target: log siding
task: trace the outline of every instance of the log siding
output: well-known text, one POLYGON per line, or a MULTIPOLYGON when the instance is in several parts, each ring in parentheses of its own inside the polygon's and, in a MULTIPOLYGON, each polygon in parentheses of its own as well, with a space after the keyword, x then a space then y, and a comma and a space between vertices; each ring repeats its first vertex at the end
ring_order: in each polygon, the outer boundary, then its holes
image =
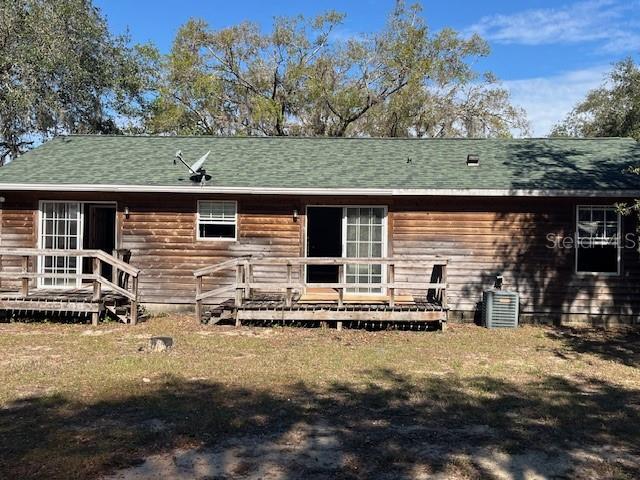
MULTIPOLYGON (((38 200, 117 201, 118 248, 132 249, 131 264, 140 268, 140 300, 145 303, 174 304, 193 304, 195 295, 193 270, 242 255, 300 256, 304 254, 305 230, 305 206, 310 205, 386 205, 388 209, 388 255, 441 255, 450 258, 448 273, 450 307, 464 319, 470 319, 480 300, 482 290, 491 287, 497 273, 504 276, 506 288, 519 291, 522 313, 581 315, 637 315, 640 305, 639 291, 640 267, 637 249, 623 248, 621 276, 609 276, 576 274, 574 249, 548 249, 548 234, 572 238, 575 227, 575 207, 580 204, 612 204, 611 199, 501 197, 496 198, 442 197, 320 197, 165 194, 125 194, 8 192, 4 203, 0 205, 0 245, 7 247, 37 247, 38 200), (197 200, 236 200, 238 204, 237 241, 198 240, 196 220, 197 200), (298 211, 297 221, 292 213, 298 211)), ((233 272, 227 272, 208 281, 220 285, 233 282, 233 272)), ((635 222, 630 218, 623 218, 622 234, 635 233, 635 222)), ((253 275, 285 275, 283 271, 264 267, 253 275)), ((404 281, 417 274, 409 270, 397 270, 396 275, 404 281)), ((3 267, 21 268, 17 265, 3 263, 3 267)))

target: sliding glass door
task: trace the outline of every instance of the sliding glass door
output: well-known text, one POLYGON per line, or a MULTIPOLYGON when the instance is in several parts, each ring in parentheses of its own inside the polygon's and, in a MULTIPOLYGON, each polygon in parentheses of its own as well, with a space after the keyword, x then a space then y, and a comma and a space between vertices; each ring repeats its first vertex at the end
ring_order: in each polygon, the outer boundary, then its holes
MULTIPOLYGON (((57 249, 74 250, 82 248, 82 211, 80 202, 41 202, 40 240, 39 238, 40 248, 47 249, 57 249)), ((72 256, 52 256, 39 257, 39 272, 57 274, 80 274, 82 267, 81 258, 72 256)), ((45 277, 38 280, 39 287, 80 287, 80 281, 75 279, 45 277)))
MULTIPOLYGON (((385 227, 386 207, 345 207, 343 236, 345 246, 343 253, 345 258, 382 258, 385 254, 385 227)), ((382 288, 370 287, 358 287, 357 284, 377 284, 383 282, 385 269, 382 264, 373 263, 361 265, 345 265, 346 283, 357 285, 346 290, 350 293, 366 293, 371 294, 382 293, 382 288)))

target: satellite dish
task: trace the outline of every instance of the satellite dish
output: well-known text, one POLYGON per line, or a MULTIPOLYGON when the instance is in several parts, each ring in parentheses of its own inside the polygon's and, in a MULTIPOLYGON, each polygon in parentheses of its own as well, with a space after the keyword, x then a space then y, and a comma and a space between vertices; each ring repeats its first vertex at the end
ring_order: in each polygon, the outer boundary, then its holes
POLYGON ((211 175, 207 174, 205 168, 204 170, 203 165, 207 159, 211 151, 209 151, 198 159, 198 160, 191 165, 188 165, 183 158, 180 150, 176 152, 174 160, 174 165, 177 164, 176 159, 180 161, 190 172, 190 180, 195 183, 199 183, 204 184, 204 182, 209 180, 212 178, 211 175))

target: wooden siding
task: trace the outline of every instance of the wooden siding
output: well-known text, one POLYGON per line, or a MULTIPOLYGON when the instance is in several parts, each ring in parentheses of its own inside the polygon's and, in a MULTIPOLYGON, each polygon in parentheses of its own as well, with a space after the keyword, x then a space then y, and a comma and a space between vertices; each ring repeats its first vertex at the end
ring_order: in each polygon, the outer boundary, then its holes
MULTIPOLYGON (((0 204, 0 246, 5 247, 37 247, 37 201, 34 208, 33 199, 27 195, 17 195, 8 199, 3 203, 0 204)), ((8 257, 6 258, 0 258, 0 267, 6 271, 21 271, 21 259, 14 257, 8 257)), ((0 288, 4 286, 11 288, 16 288, 21 281, 15 281, 8 279, 2 279, 0 284, 0 288)), ((34 266, 30 263, 30 269, 33 270, 34 266)))
MULTIPOLYGON (((196 230, 196 197, 175 195, 164 198, 160 207, 157 200, 149 197, 134 197, 127 199, 130 212, 129 218, 122 218, 122 232, 120 246, 132 250, 131 262, 141 269, 140 284, 142 301, 152 303, 194 303, 195 293, 194 270, 241 255, 292 256, 300 255, 301 223, 293 221, 292 206, 276 199, 245 201, 238 202, 238 241, 197 239, 196 230)), ((220 285, 233 282, 233 272, 224 272, 214 279, 220 285)), ((270 273, 266 270, 255 271, 256 277, 270 273)), ((210 278, 207 288, 211 288, 214 282, 210 278)))
MULTIPOLYGON (((580 314, 638 314, 640 304, 637 287, 640 273, 637 249, 622 249, 622 275, 616 276, 575 274, 575 252, 573 248, 552 248, 548 235, 564 238, 573 236, 575 225, 575 210, 577 204, 608 204, 598 199, 499 198, 491 199, 473 198, 433 199, 423 198, 394 203, 393 213, 394 225, 392 241, 395 255, 443 254, 451 259, 447 274, 451 285, 448 298, 452 310, 472 311, 481 299, 482 291, 492 286, 497 275, 504 275, 505 287, 520 292, 522 312, 580 314)), ((624 218, 622 234, 636 231, 631 218, 624 218)))
MULTIPOLYGON (((622 274, 618 276, 578 275, 574 273, 574 249, 547 249, 549 234, 567 237, 573 236, 576 204, 607 204, 611 201, 592 199, 532 198, 455 198, 433 197, 409 198, 309 198, 249 196, 224 198, 238 201, 238 241, 197 240, 196 235, 196 207, 198 199, 216 199, 216 196, 137 194, 46 194, 7 192, 0 213, 0 246, 37 246, 37 200, 117 201, 118 207, 118 247, 132 249, 131 263, 142 270, 140 277, 141 302, 192 304, 196 292, 192 270, 240 255, 295 256, 304 254, 305 206, 327 204, 388 205, 388 255, 441 255, 449 257, 449 302, 452 310, 473 311, 480 300, 482 290, 491 287, 497 274, 504 275, 506 287, 520 292, 523 312, 594 314, 604 313, 636 315, 640 308, 639 292, 640 266, 637 250, 623 249, 622 274), (293 209, 298 211, 298 222, 293 219, 293 209), (125 205, 129 210, 128 218, 124 214, 125 205)), ((398 269, 395 273, 406 281, 420 273, 419 281, 432 273, 398 269)), ((212 279, 206 287, 232 282, 232 273, 228 272, 212 279)), ((254 275, 284 276, 283 269, 266 267, 254 275)), ((631 219, 624 219, 623 233, 635 233, 635 225, 631 219)), ((12 268, 19 268, 18 260, 12 260, 12 268)))

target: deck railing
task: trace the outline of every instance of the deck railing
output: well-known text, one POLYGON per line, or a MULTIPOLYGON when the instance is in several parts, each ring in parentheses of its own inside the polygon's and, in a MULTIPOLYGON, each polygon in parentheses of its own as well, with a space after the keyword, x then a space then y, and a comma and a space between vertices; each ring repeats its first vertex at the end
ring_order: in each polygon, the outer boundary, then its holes
POLYGON ((137 322, 138 300, 138 279, 140 270, 101 250, 87 249, 48 249, 26 248, 0 248, 0 258, 11 257, 21 257, 21 271, 5 271, 4 262, 0 262, 0 279, 20 280, 19 294, 26 297, 29 293, 31 280, 44 278, 70 280, 81 283, 86 280, 91 281, 93 290, 92 295, 92 301, 100 301, 103 295, 102 286, 127 298, 130 303, 130 320, 133 325, 137 322), (31 271, 30 265, 37 265, 37 257, 59 257, 92 258, 92 274, 78 273, 51 273, 35 271, 31 271), (102 262, 112 266, 111 280, 102 275, 102 262), (119 285, 117 279, 121 277, 120 273, 129 276, 132 280, 130 289, 127 284, 119 285), (34 262, 29 261, 33 258, 34 262))
POLYGON ((341 308, 345 299, 345 291, 356 288, 375 289, 386 290, 386 299, 390 306, 395 305, 397 290, 435 291, 435 297, 443 307, 447 306, 446 292, 447 288, 447 271, 448 259, 440 257, 403 256, 375 258, 305 257, 271 257, 241 256, 193 272, 196 279, 196 315, 202 319, 203 301, 235 292, 235 306, 242 306, 245 301, 252 298, 255 290, 281 291, 284 295, 285 306, 292 306, 294 289, 301 291, 311 288, 334 288, 338 294, 337 303, 341 308), (343 280, 345 265, 386 265, 387 280, 380 283, 354 283, 341 281, 328 283, 317 283, 307 282, 304 273, 304 267, 311 265, 338 266, 338 278, 343 280), (396 267, 408 267, 422 271, 424 275, 432 275, 434 268, 439 268, 440 272, 436 281, 421 282, 397 280, 396 275, 396 267), (205 277, 226 270, 235 271, 235 280, 232 284, 221 286, 208 291, 204 290, 205 277), (257 266, 282 266, 287 280, 274 279, 256 280, 254 273, 257 266), (298 269, 298 279, 293 278, 294 267, 298 269))

